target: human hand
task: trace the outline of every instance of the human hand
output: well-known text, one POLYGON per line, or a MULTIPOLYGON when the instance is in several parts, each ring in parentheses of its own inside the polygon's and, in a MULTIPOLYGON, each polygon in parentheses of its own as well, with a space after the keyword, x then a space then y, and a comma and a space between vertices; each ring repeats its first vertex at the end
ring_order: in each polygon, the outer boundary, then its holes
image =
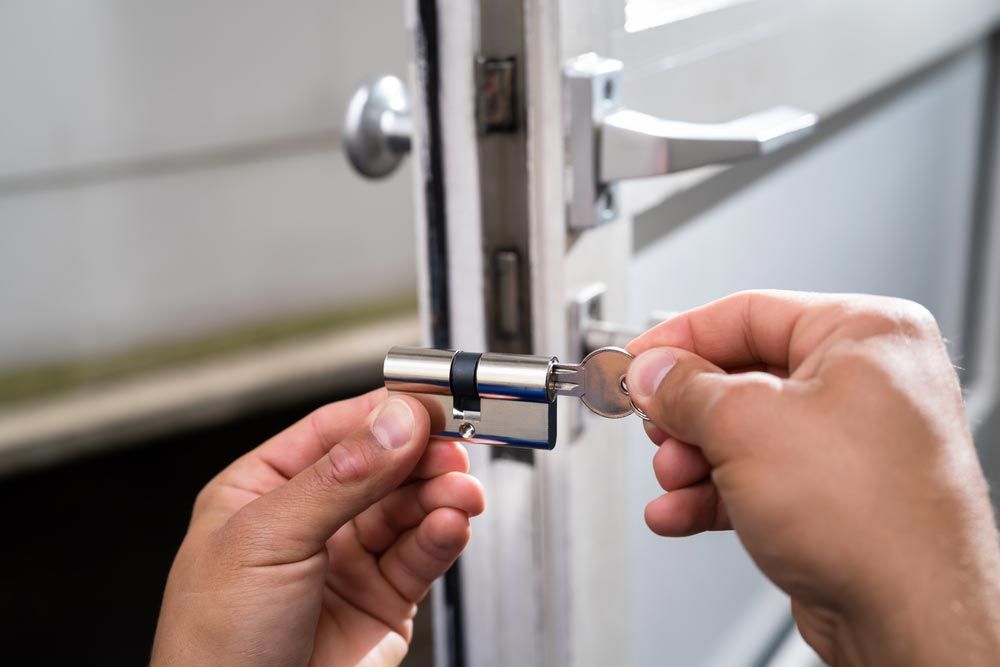
POLYGON ((659 447, 653 459, 654 474, 667 493, 648 503, 645 520, 656 533, 673 536, 733 528, 762 571, 792 597, 792 610, 803 638, 831 665, 996 665, 1000 655, 1000 552, 986 485, 967 426, 959 385, 933 317, 917 304, 889 298, 780 292, 739 293, 673 318, 640 336, 627 347, 636 357, 626 378, 634 401, 652 420, 646 432, 659 447))
POLYGON ((237 460, 207 484, 198 496, 189 529, 170 572, 153 649, 153 665, 205 665, 396 665, 406 655, 417 603, 463 549, 469 537, 469 518, 483 511, 484 491, 469 474, 466 451, 457 442, 428 442, 429 418, 421 404, 409 396, 387 399, 384 389, 352 399, 327 405, 237 460))

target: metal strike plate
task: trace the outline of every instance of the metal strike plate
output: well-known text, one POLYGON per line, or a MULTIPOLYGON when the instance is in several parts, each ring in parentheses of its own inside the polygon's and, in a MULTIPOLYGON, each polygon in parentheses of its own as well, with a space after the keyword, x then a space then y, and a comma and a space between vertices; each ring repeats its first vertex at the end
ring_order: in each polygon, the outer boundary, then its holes
POLYGON ((567 180, 567 222, 571 230, 585 230, 613 220, 617 217, 619 210, 619 196, 617 183, 600 183, 600 145, 595 134, 606 116, 622 107, 622 82, 623 64, 619 61, 588 53, 572 59, 565 65, 563 75, 566 110, 567 180))
POLYGON ((516 86, 516 62, 514 58, 494 59, 479 58, 477 62, 477 78, 478 94, 477 109, 479 125, 481 133, 512 132, 518 128, 518 113, 515 96, 516 86))

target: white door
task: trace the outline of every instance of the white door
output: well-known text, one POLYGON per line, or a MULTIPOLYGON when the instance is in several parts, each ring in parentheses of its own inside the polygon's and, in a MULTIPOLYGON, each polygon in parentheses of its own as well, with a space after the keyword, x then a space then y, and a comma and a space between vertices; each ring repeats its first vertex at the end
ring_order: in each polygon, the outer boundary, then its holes
MULTIPOLYGON (((994 411, 995 355, 985 342, 996 328, 990 211, 988 165, 991 161, 993 54, 987 39, 1000 12, 992 0, 955 0, 918 9, 903 1, 653 0, 518 3, 439 1, 410 3, 418 49, 417 134, 424 310, 431 343, 462 349, 531 352, 573 360, 587 345, 578 302, 601 291, 596 318, 638 331, 654 313, 684 309, 740 289, 769 287, 887 293, 920 300, 935 312, 966 374, 973 419, 986 424, 994 411)), ((643 525, 642 508, 658 491, 649 466, 652 450, 634 418, 616 422, 582 414, 570 399, 561 399, 558 443, 552 452, 473 448, 473 466, 487 488, 489 510, 474 526, 474 538, 457 571, 438 592, 438 657, 442 664, 499 665, 762 665, 815 664, 815 656, 794 640, 787 599, 759 574, 732 534, 711 534, 683 540, 657 539, 643 525)))

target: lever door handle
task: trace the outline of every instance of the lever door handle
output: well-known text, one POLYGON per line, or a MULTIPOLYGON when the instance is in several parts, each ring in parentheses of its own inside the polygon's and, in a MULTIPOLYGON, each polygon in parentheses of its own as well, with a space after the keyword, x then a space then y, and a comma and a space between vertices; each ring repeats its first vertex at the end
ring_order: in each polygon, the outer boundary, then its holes
POLYGON ((571 185, 568 189, 567 216, 570 229, 586 229, 615 218, 618 210, 617 183, 625 179, 658 176, 714 164, 727 164, 768 154, 810 134, 818 121, 814 114, 789 107, 779 107, 725 123, 705 124, 668 120, 623 107, 621 94, 623 66, 622 62, 589 53, 570 60, 564 68, 567 162, 571 185))
POLYGON ((667 174, 714 164, 731 163, 761 156, 775 151, 811 133, 817 120, 814 114, 787 107, 779 107, 726 123, 716 124, 701 124, 666 120, 628 109, 612 112, 603 119, 600 128, 600 179, 602 183, 667 174))
POLYGON ((350 163, 359 174, 374 179, 385 177, 393 172, 411 148, 412 126, 411 107, 405 84, 396 76, 381 76, 359 87, 350 99, 344 121, 343 142, 350 163))

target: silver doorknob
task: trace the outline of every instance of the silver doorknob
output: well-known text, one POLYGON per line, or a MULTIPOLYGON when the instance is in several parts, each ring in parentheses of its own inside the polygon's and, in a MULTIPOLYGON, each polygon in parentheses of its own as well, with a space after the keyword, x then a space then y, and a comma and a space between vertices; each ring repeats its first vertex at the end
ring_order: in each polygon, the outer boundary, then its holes
POLYGON ((343 140, 348 159, 356 171, 363 176, 375 179, 384 177, 393 172, 411 148, 412 122, 410 102, 404 83, 396 76, 381 76, 359 87, 352 96, 348 105, 344 123, 343 140))

